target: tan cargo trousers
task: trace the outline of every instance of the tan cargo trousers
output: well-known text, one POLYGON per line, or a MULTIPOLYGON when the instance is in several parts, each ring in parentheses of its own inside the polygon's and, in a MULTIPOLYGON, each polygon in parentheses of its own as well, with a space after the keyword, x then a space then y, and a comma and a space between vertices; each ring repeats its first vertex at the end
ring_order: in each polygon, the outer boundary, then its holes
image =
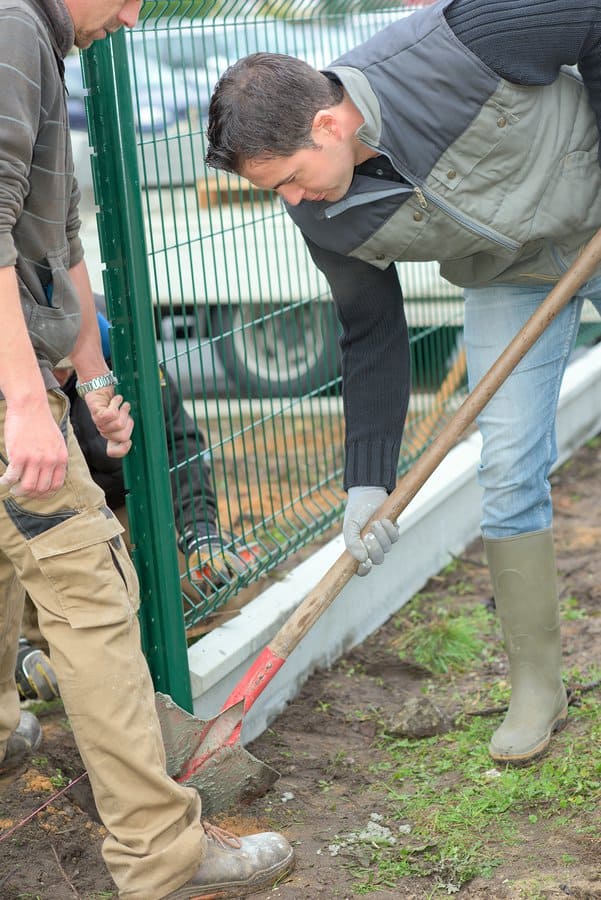
MULTIPOLYGON (((65 485, 49 499, 31 500, 16 497, 0 486, 0 750, 19 720, 19 705, 14 677, 23 603, 23 586, 37 606, 41 631, 48 643, 61 694, 92 787, 98 811, 109 833, 103 847, 104 859, 122 897, 131 900, 159 900, 194 874, 206 849, 206 838, 200 822, 200 800, 196 791, 179 786, 166 775, 164 749, 154 704, 154 690, 141 646, 137 615, 139 599, 137 576, 121 538, 122 527, 107 507, 101 489, 93 482, 68 420, 68 399, 58 391, 50 391, 49 400, 53 414, 67 438, 70 457, 65 485)), ((0 432, 3 436, 6 403, 0 399, 0 432)), ((1 437, 0 451, 5 460, 7 452, 1 437)))

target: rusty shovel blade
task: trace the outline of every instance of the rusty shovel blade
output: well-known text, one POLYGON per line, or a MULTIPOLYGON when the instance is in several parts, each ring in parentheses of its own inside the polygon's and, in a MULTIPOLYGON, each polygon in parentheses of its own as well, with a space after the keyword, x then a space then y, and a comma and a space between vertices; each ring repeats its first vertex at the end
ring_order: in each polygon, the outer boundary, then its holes
POLYGON ((181 708, 167 695, 157 692, 154 697, 166 752, 168 774, 180 784, 195 788, 202 798, 203 816, 209 816, 226 811, 265 794, 280 776, 276 770, 259 760, 242 747, 238 740, 228 745, 227 738, 241 725, 244 708, 244 700, 225 709, 213 718, 206 721, 201 720, 181 708), (195 766, 189 766, 193 759, 195 766))

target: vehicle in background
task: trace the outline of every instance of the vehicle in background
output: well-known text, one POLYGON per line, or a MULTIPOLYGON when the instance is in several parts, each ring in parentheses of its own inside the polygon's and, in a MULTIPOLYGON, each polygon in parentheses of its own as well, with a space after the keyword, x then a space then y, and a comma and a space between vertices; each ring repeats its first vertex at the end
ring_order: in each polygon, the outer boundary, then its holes
MULTIPOLYGON (((130 56, 130 78, 132 86, 134 120, 138 133, 143 135, 164 133, 180 120, 191 119, 198 121, 198 114, 194 95, 188 89, 180 74, 149 58, 133 66, 133 56, 130 56)), ((86 104, 87 90, 84 86, 80 57, 77 51, 65 57, 65 83, 67 91, 67 104, 70 126, 73 131, 87 131, 86 104)))
MULTIPOLYGON (((245 17, 234 19, 165 17, 146 20, 125 35, 130 59, 136 61, 131 76, 139 137, 140 177, 148 192, 148 249, 152 257, 159 355, 179 381, 186 396, 203 394, 217 362, 241 396, 288 396, 335 388, 338 377, 338 325, 327 285, 307 259, 301 235, 282 211, 277 197, 250 191, 239 179, 204 169, 204 123, 214 85, 227 66, 246 54, 262 50, 293 54, 320 68, 383 27, 412 12, 408 8, 364 13, 288 20, 245 17), (164 204, 157 187, 170 191, 170 201, 164 204), (195 108, 198 122, 193 127, 189 109, 195 108), (180 125, 182 115, 188 118, 189 128, 180 125), (189 248, 185 237, 194 234, 189 248)), ((445 327, 452 357, 461 321, 461 292, 440 278, 436 263, 401 265, 411 330, 425 344, 436 339, 436 328, 445 327)), ((73 115, 85 115, 83 99, 73 115)))
POLYGON ((323 67, 352 46, 367 38, 374 32, 403 16, 409 14, 409 10, 395 9, 360 14, 322 17, 318 19, 295 18, 285 19, 271 19, 262 17, 225 19, 216 17, 192 19, 170 17, 146 19, 128 34, 134 56, 139 60, 140 54, 178 73, 187 85, 190 95, 194 97, 201 116, 206 117, 213 88, 224 70, 237 59, 258 51, 277 52, 298 56, 318 68, 323 67))
POLYGON ((84 85, 79 53, 75 52, 67 56, 64 61, 65 69, 66 100, 71 130, 87 130, 86 103, 85 99, 87 91, 84 85))
POLYGON ((127 34, 133 53, 138 60, 142 56, 172 70, 184 81, 202 116, 206 117, 213 88, 220 75, 230 63, 241 57, 260 50, 276 52, 294 52, 289 50, 292 26, 284 20, 254 19, 221 19, 213 17, 194 19, 147 19, 127 34))
MULTIPOLYGON (((176 370, 180 358, 189 362, 178 373, 185 392, 191 395, 201 392, 205 377, 199 354, 191 348, 209 345, 239 393, 249 396, 284 396, 311 393, 325 384, 334 389, 338 376, 338 325, 327 286, 312 284, 310 277, 295 270, 304 261, 304 249, 294 227, 281 216, 276 198, 250 197, 237 190, 235 177, 231 179, 231 191, 222 186, 205 205, 208 221, 202 227, 213 228, 210 213, 219 209, 220 231, 212 240, 212 259, 207 261, 202 287, 203 297, 194 298, 197 276, 188 272, 189 264, 183 253, 177 267, 179 281, 183 286, 177 310, 167 310, 168 304, 159 296, 158 324, 162 338, 161 352, 168 368, 176 370), (257 231, 257 222, 242 226, 244 204, 253 203, 258 217, 266 215, 275 233, 271 239, 281 258, 289 258, 293 267, 290 274, 273 275, 279 286, 275 290, 269 275, 271 249, 257 231), (251 284, 230 274, 233 259, 258 258, 257 276, 251 284)), ((178 20, 148 19, 128 35, 138 59, 142 53, 180 73, 196 96, 201 115, 206 116, 213 87, 226 68, 238 58, 261 50, 286 53, 302 58, 319 69, 378 30, 411 13, 407 8, 365 13, 289 20, 256 18, 178 20)), ((436 265, 424 266, 417 285, 421 317, 432 323, 436 298, 459 293, 439 278, 436 265)), ((207 188, 216 181, 215 173, 200 171, 200 190, 206 176, 207 188)), ((450 334, 453 347, 458 326, 453 324, 450 334)), ((195 265, 200 271, 204 262, 196 256, 195 265)), ((218 183, 225 186, 229 179, 218 177, 218 183)), ((179 229, 173 228, 173 242, 179 229)))

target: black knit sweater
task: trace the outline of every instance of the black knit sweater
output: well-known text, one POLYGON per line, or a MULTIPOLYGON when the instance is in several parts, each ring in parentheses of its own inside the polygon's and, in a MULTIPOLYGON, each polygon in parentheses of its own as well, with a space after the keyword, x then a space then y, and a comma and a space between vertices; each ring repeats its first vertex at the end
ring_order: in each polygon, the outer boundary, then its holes
POLYGON ((582 76, 601 132, 601 0, 456 0, 447 8, 446 19, 457 37, 494 71, 511 82, 528 85, 541 85, 553 82, 561 65, 576 65, 582 76))

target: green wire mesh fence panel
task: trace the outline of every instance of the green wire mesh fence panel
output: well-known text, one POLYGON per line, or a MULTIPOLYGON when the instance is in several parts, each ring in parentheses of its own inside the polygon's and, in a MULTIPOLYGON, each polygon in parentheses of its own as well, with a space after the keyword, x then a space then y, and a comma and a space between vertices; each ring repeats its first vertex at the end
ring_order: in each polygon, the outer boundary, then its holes
MULTIPOLYGON (((188 631, 202 630, 204 620, 241 590, 320 535, 342 516, 344 497, 340 486, 343 455, 343 428, 336 318, 326 282, 310 261, 302 240, 273 193, 254 190, 245 180, 204 167, 206 117, 211 91, 221 72, 240 56, 259 50, 292 53, 319 67, 411 9, 377 9, 374 3, 256 3, 224 2, 146 2, 138 27, 128 34, 149 267, 162 369, 175 399, 166 412, 176 524, 180 535, 182 591, 188 631), (207 546, 201 539, 212 532, 218 533, 207 546), (200 541, 201 556, 193 552, 200 541)), ((435 265, 401 266, 414 349, 414 389, 403 466, 433 438, 440 419, 465 381, 460 338, 461 304, 456 289, 440 281, 435 265)))
MULTIPOLYGON (((127 34, 147 253, 163 388, 175 525, 180 539, 181 588, 188 634, 201 633, 211 616, 242 590, 318 537, 342 517, 344 498, 340 485, 343 457, 343 427, 336 317, 326 283, 309 258, 302 239, 273 194, 256 190, 242 179, 204 167, 206 117, 212 88, 229 63, 257 49, 290 53, 320 67, 412 8, 342 0, 145 2, 138 28, 127 34)), ((400 467, 403 471, 430 442, 465 393, 465 356, 462 345, 462 301, 459 290, 440 279, 436 263, 399 264, 412 342, 413 390, 400 467)))

